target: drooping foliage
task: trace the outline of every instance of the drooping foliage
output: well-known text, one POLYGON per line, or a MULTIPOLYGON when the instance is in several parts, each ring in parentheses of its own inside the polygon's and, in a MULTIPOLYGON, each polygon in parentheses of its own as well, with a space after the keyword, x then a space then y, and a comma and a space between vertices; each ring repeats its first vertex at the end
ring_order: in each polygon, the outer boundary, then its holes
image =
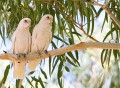
MULTIPOLYGON (((119 43, 120 37, 120 29, 116 24, 102 8, 94 5, 94 1, 95 0, 92 0, 93 2, 89 2, 90 0, 0 0, 0 35, 5 43, 5 38, 10 38, 13 32, 16 28, 18 23, 22 18, 27 17, 31 18, 32 22, 31 29, 30 27, 31 34, 33 28, 39 21, 41 17, 45 14, 52 14, 54 18, 52 26, 53 39, 51 43, 52 45, 52 49, 56 49, 58 48, 75 44, 76 38, 79 42, 83 41, 81 39, 82 36, 87 36, 89 40, 93 40, 97 42, 99 41, 101 42, 110 42, 110 40, 108 41, 109 37, 115 41, 115 43, 119 43), (102 22, 101 33, 103 32, 105 23, 109 22, 110 26, 108 30, 109 30, 105 37, 104 37, 103 41, 98 40, 100 39, 95 39, 95 36, 93 36, 95 30, 94 27, 96 25, 95 21, 102 13, 104 17, 104 21, 102 22)), ((68 66, 66 63, 75 67, 81 66, 78 60, 80 55, 79 56, 80 51, 71 51, 73 52, 66 53, 62 55, 56 56, 52 58, 49 59, 49 75, 51 76, 55 69, 56 67, 58 70, 57 77, 60 88, 62 88, 63 83, 63 79, 62 75, 64 74, 63 72, 65 69, 68 73, 70 70, 68 66)), ((104 63, 109 57, 108 65, 112 54, 114 55, 115 61, 119 60, 120 56, 120 52, 116 50, 103 50, 101 54, 101 62, 103 67, 104 67, 104 63)), ((119 21, 120 19, 120 0, 110 0, 108 6, 108 8, 114 15, 119 21)), ((42 80, 40 76, 38 78, 32 77, 31 76, 32 81, 28 78, 25 78, 32 87, 34 86, 30 83, 33 81, 36 81, 36 88, 39 82, 43 88, 45 87, 45 83, 42 80)), ((48 76, 45 71, 40 66, 40 71, 44 76, 47 79, 48 76)), ((98 0, 98 3, 100 3, 104 5, 104 2, 100 2, 103 0, 98 0)), ((5 78, 3 82, 5 83, 7 77, 3 77, 5 78)), ((8 70, 9 70, 7 66, 6 70, 8 70)), ((31 74, 33 73, 35 72, 31 72, 31 74)), ((5 73, 6 75, 6 71, 5 70, 5 73)), ((104 0, 107 1, 109 0, 104 0)))

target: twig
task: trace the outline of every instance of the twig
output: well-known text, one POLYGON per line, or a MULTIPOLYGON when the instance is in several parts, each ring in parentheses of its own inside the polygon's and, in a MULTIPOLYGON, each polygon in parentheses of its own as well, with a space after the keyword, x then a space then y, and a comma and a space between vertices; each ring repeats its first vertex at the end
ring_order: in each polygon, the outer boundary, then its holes
MULTIPOLYGON (((49 4, 59 12, 66 16, 68 19, 69 20, 78 28, 82 30, 80 31, 83 31, 84 34, 91 39, 97 42, 100 42, 94 38, 86 33, 83 28, 83 25, 82 25, 78 23, 73 19, 66 13, 58 8, 54 5, 48 2, 44 2, 44 3, 48 3, 49 4)), ((61 3, 60 2, 60 4, 61 4, 61 3)))
POLYGON ((118 26, 120 29, 120 22, 115 16, 107 7, 107 6, 109 3, 109 2, 104 5, 101 4, 97 2, 94 2, 95 5, 99 6, 103 9, 105 10, 105 11, 110 17, 118 26))
POLYGON ((82 25, 84 26, 91 22, 94 17, 94 19, 99 15, 95 15, 90 21, 82 25))

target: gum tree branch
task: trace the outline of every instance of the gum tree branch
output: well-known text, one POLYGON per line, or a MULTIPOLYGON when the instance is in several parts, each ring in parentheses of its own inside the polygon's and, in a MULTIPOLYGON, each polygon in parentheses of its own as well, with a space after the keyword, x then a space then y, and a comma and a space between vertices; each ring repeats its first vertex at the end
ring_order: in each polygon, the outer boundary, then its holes
POLYGON ((48 54, 46 54, 43 52, 42 51, 41 55, 36 54, 38 53, 31 54, 27 54, 26 57, 27 58, 21 57, 19 59, 15 59, 18 57, 16 55, 8 53, 1 54, 0 57, 1 60, 6 60, 17 61, 21 61, 26 60, 24 61, 29 61, 37 59, 40 59, 41 60, 46 58, 55 56, 59 55, 72 51, 76 50, 80 50, 89 48, 93 49, 91 48, 106 49, 111 49, 120 50, 120 43, 105 43, 95 42, 91 42, 85 43, 87 42, 82 42, 78 44, 75 44, 68 46, 53 50, 49 51, 48 50, 48 54))
POLYGON ((101 4, 95 1, 94 0, 94 5, 100 6, 104 11, 105 9, 105 11, 110 17, 118 26, 120 29, 120 22, 115 16, 107 7, 109 3, 109 2, 104 5, 101 4))
MULTIPOLYGON (((50 3, 49 4, 59 12, 62 14, 66 16, 66 19, 67 17, 69 21, 70 21, 78 28, 88 37, 94 41, 99 42, 99 41, 90 35, 89 36, 83 28, 83 25, 82 25, 78 23, 72 18, 69 16, 71 15, 69 15, 63 11, 59 9, 59 8, 54 5, 50 3)), ((46 2, 44 3, 48 3, 49 2, 46 2)))

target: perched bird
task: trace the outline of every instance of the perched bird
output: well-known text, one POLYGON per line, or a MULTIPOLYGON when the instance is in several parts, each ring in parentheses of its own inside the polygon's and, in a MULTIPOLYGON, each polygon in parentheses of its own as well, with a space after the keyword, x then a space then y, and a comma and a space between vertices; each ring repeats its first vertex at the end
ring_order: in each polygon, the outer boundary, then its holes
MULTIPOLYGON (((18 56, 23 55, 21 56, 26 56, 24 55, 30 53, 31 45, 31 35, 29 31, 29 27, 31 26, 31 19, 29 18, 23 18, 19 23, 17 28, 14 32, 12 38, 12 50, 13 54, 17 54, 18 56)), ((13 73, 14 78, 19 79, 23 79, 25 75, 26 63, 28 62, 24 61, 19 62, 21 61, 13 61, 14 72, 13 73)))
MULTIPOLYGON (((43 16, 37 25, 35 25, 35 26, 32 33, 32 40, 31 53, 39 53, 39 54, 44 51, 47 51, 47 49, 49 45, 50 41, 51 43, 52 35, 52 30, 51 32, 52 26, 53 16, 49 14, 47 14, 43 16)), ((36 67, 40 61, 41 60, 32 60, 34 61, 29 61, 28 64, 28 68, 33 71, 34 71, 36 67)))

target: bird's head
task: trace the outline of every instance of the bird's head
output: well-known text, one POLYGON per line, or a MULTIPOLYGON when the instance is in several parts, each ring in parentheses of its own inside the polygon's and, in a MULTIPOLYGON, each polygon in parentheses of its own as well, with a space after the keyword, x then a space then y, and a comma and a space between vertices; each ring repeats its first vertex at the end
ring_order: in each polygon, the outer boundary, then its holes
POLYGON ((31 25, 31 19, 29 18, 23 18, 19 23, 18 27, 20 27, 22 29, 29 29, 29 28, 31 25))
POLYGON ((41 22, 43 23, 52 25, 53 20, 53 16, 49 14, 47 14, 43 16, 40 21, 41 22))

